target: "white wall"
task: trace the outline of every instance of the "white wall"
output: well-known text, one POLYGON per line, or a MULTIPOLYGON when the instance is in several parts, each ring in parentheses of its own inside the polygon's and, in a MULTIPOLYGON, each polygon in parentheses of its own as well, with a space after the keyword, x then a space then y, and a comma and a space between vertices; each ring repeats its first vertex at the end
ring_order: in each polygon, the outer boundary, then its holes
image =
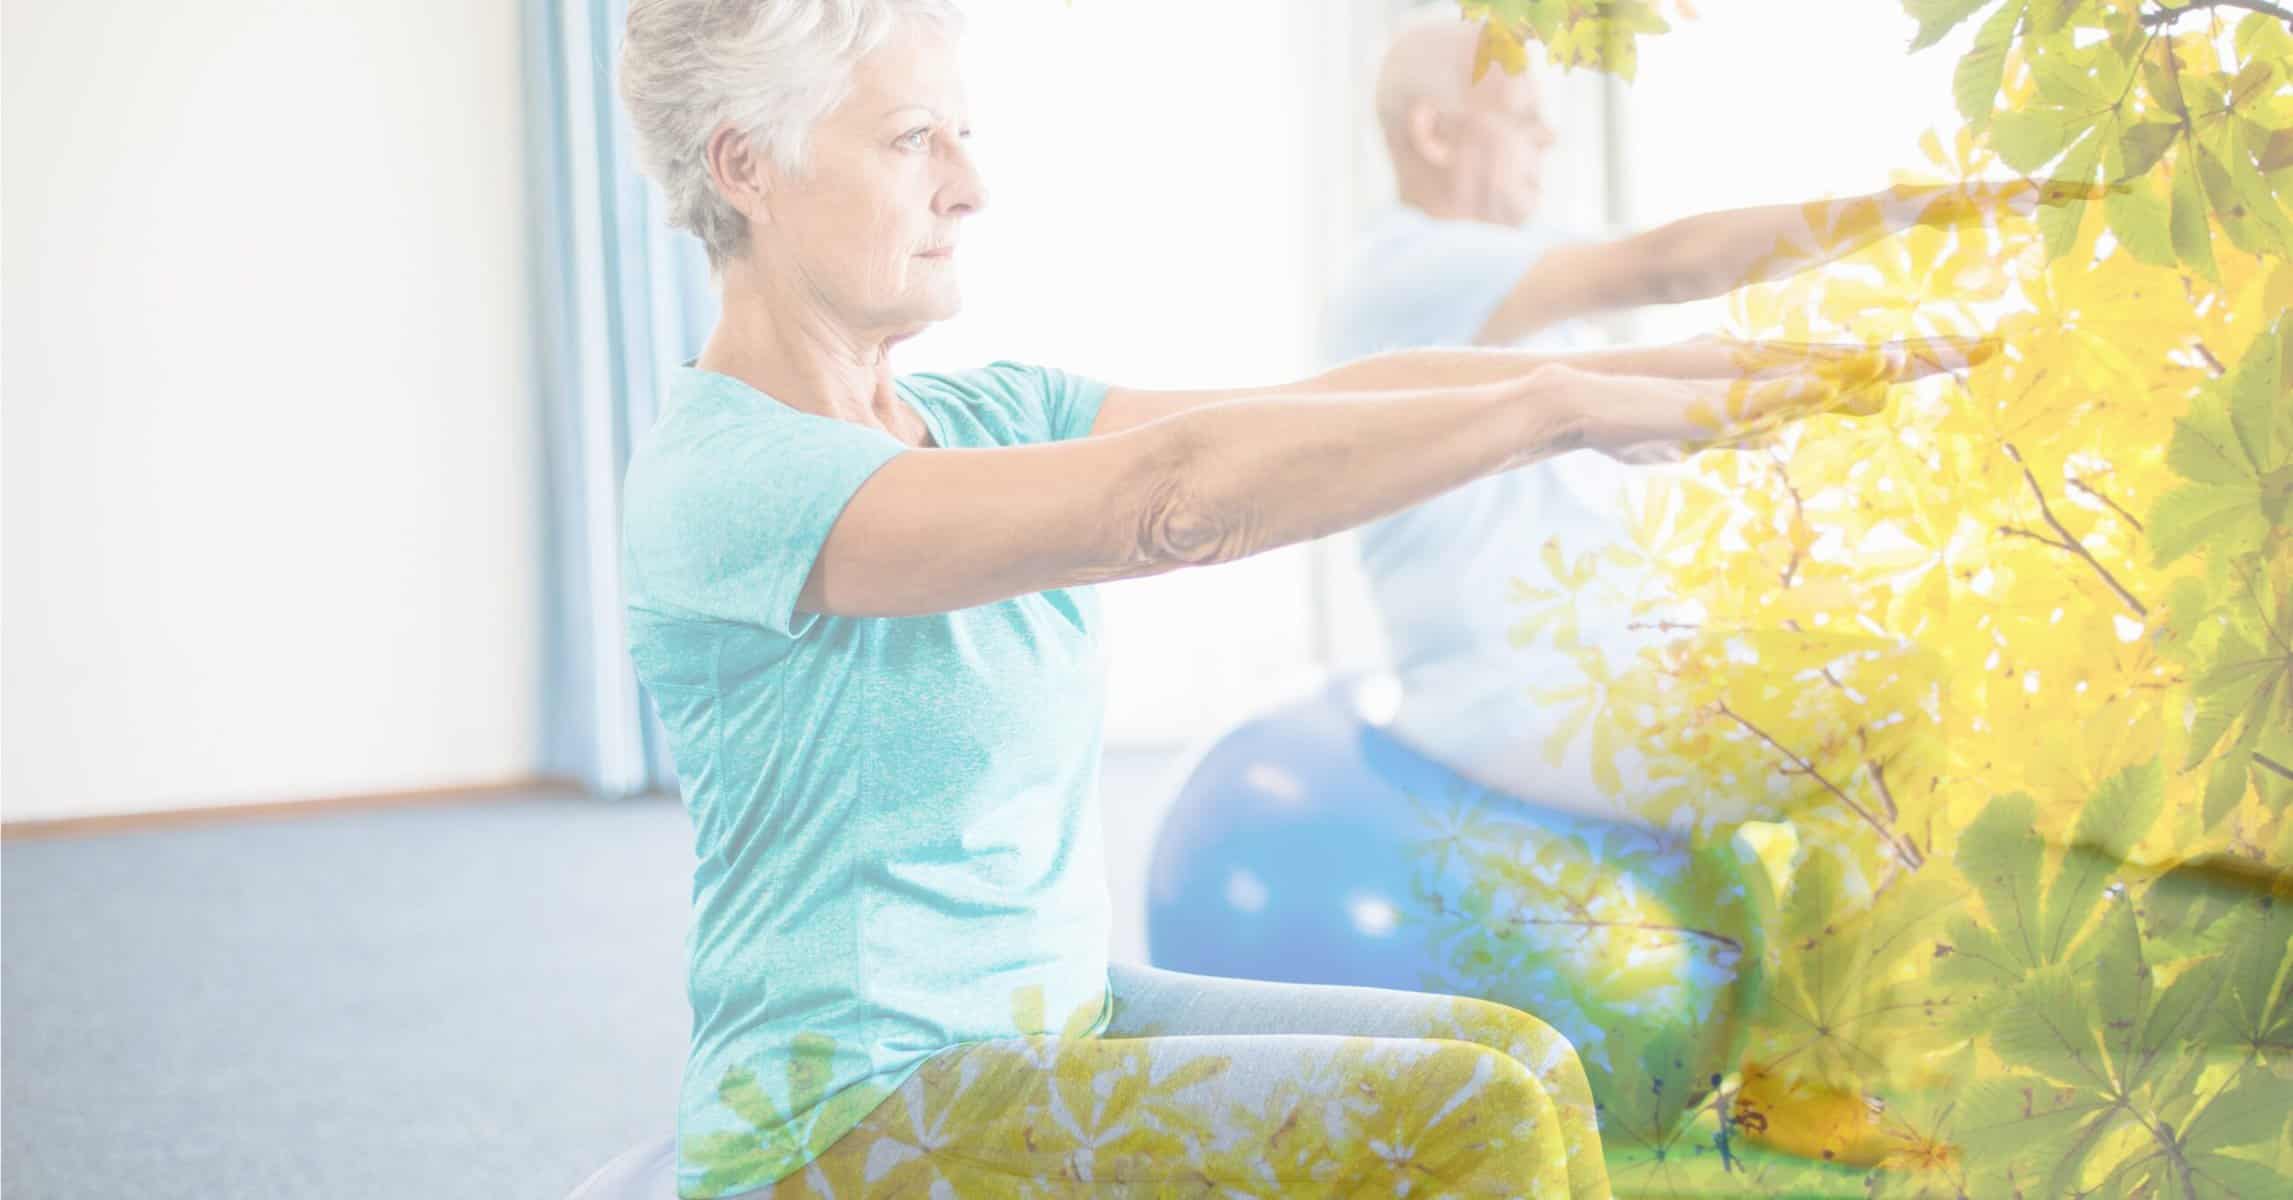
POLYGON ((6 0, 0 46, 6 162, 0 198, 4 527, 4 761, 0 805, 15 820, 489 782, 526 774, 536 757, 538 564, 517 4, 512 0, 144 0, 6 0))
MULTIPOLYGON (((1627 215, 1642 228, 1705 211, 1859 195, 1888 187, 1892 171, 1926 167, 1918 144, 1921 133, 1937 128, 1948 138, 1960 123, 1952 97, 1952 70, 1971 43, 1978 21, 1967 21, 1940 44, 1908 54, 1918 23, 1897 3, 1842 3, 1838 0, 1762 0, 1757 4, 1698 4, 1699 17, 1642 44, 1638 80, 1627 89, 1622 143, 1627 215)), ((1636 313, 1633 329, 1638 338, 1659 342, 1719 330, 1726 324, 1726 300, 1717 299, 1636 313)))
MULTIPOLYGON (((1069 6, 1044 0, 970 4, 965 48, 974 140, 991 201, 966 227, 966 312, 900 349, 901 371, 968 365, 1000 357, 1042 361, 1138 387, 1248 386, 1297 379, 1316 372, 1315 335, 1321 302, 1367 208, 1390 197, 1371 126, 1370 80, 1400 0, 1094 0, 1069 6)), ((1323 666, 1315 616, 1319 546, 1295 546, 1218 568, 1104 586, 1113 650, 1107 740, 1120 748, 1197 742, 1315 680, 1323 666)), ((1341 594, 1339 638, 1369 631, 1366 617, 1341 594)))

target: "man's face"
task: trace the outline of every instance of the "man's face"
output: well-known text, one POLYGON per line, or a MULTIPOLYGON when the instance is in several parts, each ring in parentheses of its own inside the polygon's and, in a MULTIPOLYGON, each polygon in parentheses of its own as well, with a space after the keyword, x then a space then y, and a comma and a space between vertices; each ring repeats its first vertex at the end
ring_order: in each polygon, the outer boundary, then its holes
POLYGON ((1481 221, 1516 227, 1533 216, 1541 201, 1544 158, 1557 137, 1542 115, 1543 107, 1537 81, 1529 74, 1512 75, 1494 68, 1467 92, 1459 119, 1458 157, 1455 166, 1464 193, 1473 200, 1481 221))

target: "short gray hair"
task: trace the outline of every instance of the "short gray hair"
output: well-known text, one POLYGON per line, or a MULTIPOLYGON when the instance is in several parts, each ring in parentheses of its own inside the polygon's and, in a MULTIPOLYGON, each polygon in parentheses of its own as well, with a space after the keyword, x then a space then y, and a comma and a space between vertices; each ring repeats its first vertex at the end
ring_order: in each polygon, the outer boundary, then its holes
POLYGON ((714 189, 706 159, 706 144, 717 129, 729 124, 789 174, 803 171, 811 132, 849 93, 853 69, 906 20, 924 20, 954 34, 962 29, 962 16, 951 0, 630 0, 618 86, 634 132, 639 166, 666 194, 669 222, 700 237, 714 266, 739 252, 747 235, 746 219, 714 189))

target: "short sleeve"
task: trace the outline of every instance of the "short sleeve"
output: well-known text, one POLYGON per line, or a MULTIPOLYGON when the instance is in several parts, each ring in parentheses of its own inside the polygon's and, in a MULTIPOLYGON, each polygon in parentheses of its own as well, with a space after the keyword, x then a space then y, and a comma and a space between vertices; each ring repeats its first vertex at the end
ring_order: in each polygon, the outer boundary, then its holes
POLYGON ((1056 368, 1002 361, 990 364, 989 371, 1009 373, 1037 395, 1046 419, 1048 441, 1070 440, 1087 436, 1094 425, 1108 389, 1104 382, 1056 368))
POLYGON ((1055 368, 1000 359, 982 367, 951 372, 918 374, 907 377, 911 384, 930 391, 976 416, 987 441, 1001 446, 1065 440, 1086 436, 1095 423, 1109 385, 1096 379, 1055 368))
POLYGON ((810 627, 814 614, 797 614, 795 604, 832 527, 852 497, 877 470, 908 447, 886 433, 825 417, 784 411, 724 415, 663 432, 633 455, 624 496, 625 582, 631 604, 671 615, 747 624, 794 638, 810 627))
POLYGON ((1540 227, 1510 229, 1473 222, 1416 220, 1375 240, 1358 259, 1353 273, 1332 298, 1325 314, 1323 357, 1335 363, 1404 347, 1467 345, 1518 282, 1541 257, 1570 238, 1540 227))

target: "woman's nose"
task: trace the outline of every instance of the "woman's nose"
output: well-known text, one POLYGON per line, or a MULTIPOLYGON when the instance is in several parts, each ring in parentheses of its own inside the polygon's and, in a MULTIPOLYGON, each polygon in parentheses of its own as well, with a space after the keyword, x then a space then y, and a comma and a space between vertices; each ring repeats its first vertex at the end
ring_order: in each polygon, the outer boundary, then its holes
POLYGON ((949 155, 949 175, 939 192, 941 211, 945 214, 974 213, 984 208, 987 201, 987 192, 982 175, 968 149, 956 141, 949 155))

